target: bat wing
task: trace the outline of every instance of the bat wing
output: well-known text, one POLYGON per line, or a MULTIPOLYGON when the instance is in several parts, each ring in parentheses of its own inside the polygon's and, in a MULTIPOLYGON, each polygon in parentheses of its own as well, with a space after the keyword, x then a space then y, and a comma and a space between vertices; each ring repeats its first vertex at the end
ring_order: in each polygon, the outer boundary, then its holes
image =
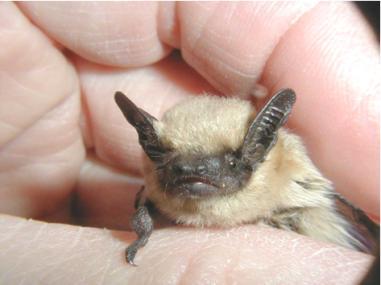
POLYGON ((352 227, 351 232, 352 236, 358 240, 361 245, 358 249, 364 252, 369 253, 375 253, 379 247, 379 224, 370 219, 366 213, 362 210, 358 208, 351 203, 339 194, 335 192, 335 198, 338 211, 351 223, 352 227))

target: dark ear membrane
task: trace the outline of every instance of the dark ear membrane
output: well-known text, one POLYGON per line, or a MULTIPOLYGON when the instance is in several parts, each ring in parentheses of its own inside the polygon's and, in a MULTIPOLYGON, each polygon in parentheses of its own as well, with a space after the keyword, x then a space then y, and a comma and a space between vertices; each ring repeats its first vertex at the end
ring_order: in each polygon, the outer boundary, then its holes
POLYGON ((253 122, 250 126, 244 140, 241 151, 242 159, 249 162, 253 166, 257 163, 262 162, 275 143, 277 138, 277 130, 284 125, 291 111, 292 107, 295 102, 296 98, 295 92, 290 89, 282 89, 272 97, 268 103, 264 107, 257 115, 253 122))
POLYGON ((139 138, 139 142, 142 147, 147 155, 152 161, 156 162, 160 162, 166 150, 162 147, 153 125, 153 122, 157 120, 152 116, 138 107, 121 92, 117 91, 115 94, 115 100, 117 104, 121 110, 124 116, 131 125, 135 128, 138 133, 139 138))

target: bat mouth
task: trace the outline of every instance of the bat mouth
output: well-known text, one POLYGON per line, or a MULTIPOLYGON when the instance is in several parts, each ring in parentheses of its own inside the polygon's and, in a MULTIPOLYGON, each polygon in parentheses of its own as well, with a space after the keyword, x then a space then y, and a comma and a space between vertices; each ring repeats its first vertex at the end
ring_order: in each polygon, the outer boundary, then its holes
POLYGON ((197 198, 211 196, 217 193, 220 189, 219 185, 214 182, 210 179, 206 177, 198 176, 185 176, 177 178, 174 184, 175 192, 180 196, 192 198, 197 198))

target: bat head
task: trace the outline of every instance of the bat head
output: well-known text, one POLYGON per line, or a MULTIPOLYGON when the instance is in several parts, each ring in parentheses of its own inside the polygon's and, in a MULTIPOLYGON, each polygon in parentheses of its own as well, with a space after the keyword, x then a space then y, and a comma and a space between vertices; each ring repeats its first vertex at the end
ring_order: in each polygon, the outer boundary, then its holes
POLYGON ((140 143, 149 160, 153 163, 158 183, 162 191, 177 197, 196 199, 233 193, 243 188, 263 161, 276 142, 278 129, 285 123, 295 101, 295 93, 290 89, 284 89, 275 94, 260 112, 255 117, 255 112, 249 102, 237 99, 211 96, 201 96, 180 104, 169 110, 160 121, 138 107, 121 92, 116 92, 115 97, 116 102, 127 120, 137 131, 140 143))

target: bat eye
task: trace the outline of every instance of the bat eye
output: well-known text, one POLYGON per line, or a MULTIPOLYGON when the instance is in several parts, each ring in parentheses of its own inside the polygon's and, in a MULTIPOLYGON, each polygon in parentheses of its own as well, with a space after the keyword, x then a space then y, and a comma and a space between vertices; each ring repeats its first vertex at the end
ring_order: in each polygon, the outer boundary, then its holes
POLYGON ((237 158, 235 154, 233 153, 229 153, 225 154, 225 163, 227 163, 230 169, 235 169, 237 165, 237 158))
POLYGON ((236 162, 234 160, 230 160, 228 163, 231 168, 235 168, 236 166, 236 162))

